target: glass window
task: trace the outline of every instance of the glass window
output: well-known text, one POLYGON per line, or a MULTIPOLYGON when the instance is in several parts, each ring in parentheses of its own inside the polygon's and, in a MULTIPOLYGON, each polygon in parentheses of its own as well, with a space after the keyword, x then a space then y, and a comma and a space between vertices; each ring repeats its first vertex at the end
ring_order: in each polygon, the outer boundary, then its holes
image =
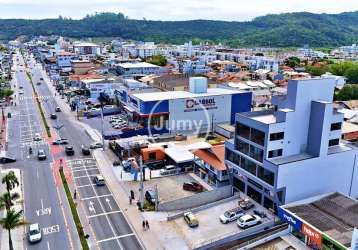
POLYGON ((241 162, 241 163, 240 167, 252 174, 255 175, 256 175, 256 166, 254 162, 253 164, 253 162, 249 160, 244 157, 242 157, 241 162))
POLYGON ((252 141, 260 145, 264 145, 265 137, 265 133, 256 129, 252 128, 251 131, 251 141, 252 141))
POLYGON ((330 130, 333 131, 337 130, 341 130, 342 123, 332 123, 331 126, 330 130))
POLYGON ((261 204, 261 197, 262 197, 261 193, 260 193, 254 189, 252 187, 248 186, 247 191, 247 195, 253 199, 257 202, 261 204))
POLYGON ((274 205, 273 201, 270 199, 264 196, 264 204, 263 204, 265 208, 269 209, 273 209, 274 208, 273 204, 274 205))
POLYGON ((247 126, 238 122, 237 125, 237 133, 238 135, 247 139, 251 139, 249 138, 250 136, 250 127, 247 126))
POLYGON ((332 139, 330 140, 329 141, 329 147, 339 145, 339 139, 332 139))
POLYGON ((278 133, 274 133, 270 134, 270 141, 282 140, 284 137, 284 132, 280 132, 278 133))
POLYGON ((237 150, 241 152, 246 155, 249 155, 249 144, 242 141, 238 139, 236 139, 236 144, 237 150))
POLYGON ((245 183, 239 179, 235 177, 233 179, 233 186, 235 187, 242 192, 245 192, 245 183))
POLYGON ((274 185, 274 173, 269 170, 266 169, 262 167, 258 166, 258 175, 257 175, 260 179, 269 184, 272 186, 274 185))
POLYGON ((226 160, 233 162, 234 162, 234 154, 231 150, 227 149, 226 150, 226 160))
POLYGON ((268 158, 272 158, 282 156, 282 149, 277 149, 279 150, 275 150, 269 151, 269 153, 268 158))
POLYGON ((250 151, 249 156, 258 161, 261 162, 263 161, 263 150, 251 145, 250 146, 250 151))

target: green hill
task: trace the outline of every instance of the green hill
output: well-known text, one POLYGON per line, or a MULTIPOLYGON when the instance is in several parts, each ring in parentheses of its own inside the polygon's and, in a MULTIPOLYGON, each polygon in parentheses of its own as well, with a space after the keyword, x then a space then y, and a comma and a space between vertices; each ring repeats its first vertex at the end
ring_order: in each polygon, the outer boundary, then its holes
POLYGON ((0 19, 0 39, 13 39, 20 35, 32 36, 37 35, 59 35, 76 38, 91 37, 121 37, 127 39, 175 43, 182 43, 191 39, 195 42, 204 41, 220 42, 234 46, 262 46, 281 47, 302 46, 306 44, 315 47, 328 47, 358 43, 358 11, 338 14, 314 14, 305 12, 274 15, 268 15, 256 18, 248 22, 237 22, 202 20, 180 21, 152 21, 128 19, 123 14, 103 13, 88 16, 82 19, 78 20, 64 18, 36 20, 14 19, 0 19))

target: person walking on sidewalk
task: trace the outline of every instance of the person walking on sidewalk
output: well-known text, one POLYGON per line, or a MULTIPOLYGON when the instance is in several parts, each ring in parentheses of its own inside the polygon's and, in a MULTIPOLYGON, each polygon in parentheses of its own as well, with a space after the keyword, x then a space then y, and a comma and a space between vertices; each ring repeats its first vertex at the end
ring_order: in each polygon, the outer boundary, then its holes
POLYGON ((149 229, 149 223, 147 219, 145 222, 145 226, 148 231, 149 229))
POLYGON ((142 223, 143 231, 147 230, 146 229, 146 223, 144 219, 142 223))

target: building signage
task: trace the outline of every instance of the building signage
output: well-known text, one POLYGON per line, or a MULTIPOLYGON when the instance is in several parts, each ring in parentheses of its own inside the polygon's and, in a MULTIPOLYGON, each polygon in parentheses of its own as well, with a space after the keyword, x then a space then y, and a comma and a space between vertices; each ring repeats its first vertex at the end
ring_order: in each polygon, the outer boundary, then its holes
POLYGON ((289 224, 295 229, 298 231, 301 231, 302 226, 302 222, 296 217, 290 214, 283 209, 284 208, 279 207, 278 210, 278 215, 281 220, 288 223, 289 224))
POLYGON ((184 112, 201 111, 199 110, 207 109, 205 110, 213 109, 217 109, 215 98, 205 98, 201 99, 187 99, 185 103, 185 108, 184 112))
POLYGON ((302 224, 302 228, 301 232, 309 238, 311 243, 316 244, 318 246, 320 246, 322 241, 322 238, 321 233, 314 229, 310 226, 306 224, 302 224))

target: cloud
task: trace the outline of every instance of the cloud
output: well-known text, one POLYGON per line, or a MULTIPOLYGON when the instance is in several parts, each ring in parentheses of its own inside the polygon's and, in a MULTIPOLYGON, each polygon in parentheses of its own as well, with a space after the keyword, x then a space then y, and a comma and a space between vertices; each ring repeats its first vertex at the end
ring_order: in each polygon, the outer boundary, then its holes
POLYGON ((317 13, 337 13, 358 10, 358 0, 346 0, 342 1, 332 0, 234 0, 182 0, 178 1, 168 0, 65 0, 59 1, 37 0, 0 0, 0 18, 40 18, 57 17, 60 15, 67 17, 78 18, 97 12, 121 12, 131 18, 141 19, 143 18, 155 20, 177 20, 200 19, 229 20, 241 21, 245 20, 249 20, 257 16, 268 14, 277 14, 287 12, 294 12, 305 11, 317 13))

